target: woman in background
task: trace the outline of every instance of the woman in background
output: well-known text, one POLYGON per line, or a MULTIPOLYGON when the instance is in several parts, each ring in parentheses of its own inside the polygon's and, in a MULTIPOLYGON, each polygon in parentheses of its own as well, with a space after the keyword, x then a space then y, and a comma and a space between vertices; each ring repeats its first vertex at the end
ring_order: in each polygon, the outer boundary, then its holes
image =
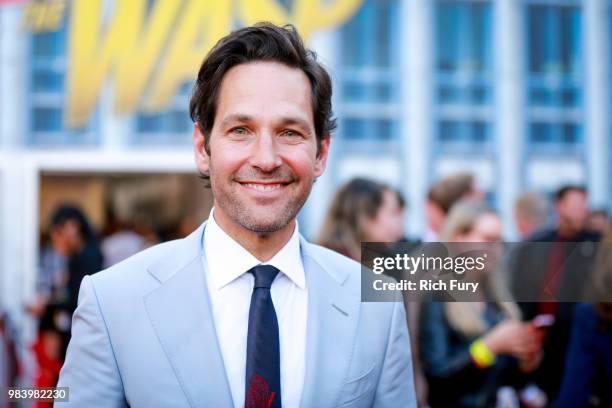
POLYGON ((559 395, 555 404, 555 408, 576 407, 612 407, 612 392, 610 388, 612 381, 612 224, 610 224, 600 246, 597 256, 595 269, 592 278, 592 295, 596 303, 583 303, 577 306, 574 313, 572 335, 565 364, 564 375, 559 395))
MULTIPOLYGON (((496 265, 490 265, 482 271, 471 271, 470 279, 479 282, 481 301, 469 302, 429 302, 424 304, 420 321, 419 340, 421 359, 429 386, 429 403, 431 407, 495 407, 498 389, 507 384, 515 382, 515 375, 520 367, 525 372, 531 371, 537 367, 540 343, 537 331, 532 325, 521 322, 519 309, 514 302, 509 302, 510 294, 498 274, 496 265), (483 298, 485 292, 490 299, 483 298)), ((460 202, 450 212, 441 233, 441 240, 445 242, 481 242, 493 244, 501 242, 501 222, 497 215, 480 204, 471 202, 460 202)))
POLYGON ((355 178, 340 188, 333 199, 320 233, 318 240, 319 244, 356 260, 360 260, 362 242, 385 242, 394 243, 404 238, 404 201, 400 194, 387 185, 375 181, 362 178, 355 178))

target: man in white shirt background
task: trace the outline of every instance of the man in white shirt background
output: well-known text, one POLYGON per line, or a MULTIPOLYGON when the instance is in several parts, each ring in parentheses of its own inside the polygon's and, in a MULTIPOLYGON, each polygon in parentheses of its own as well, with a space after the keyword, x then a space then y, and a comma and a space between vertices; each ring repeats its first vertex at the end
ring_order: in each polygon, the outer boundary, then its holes
POLYGON ((316 407, 415 407, 410 348, 403 304, 399 295, 398 302, 364 303, 360 302, 360 264, 309 242, 300 236, 296 218, 315 181, 324 172, 335 121, 332 113, 330 76, 305 46, 294 28, 265 23, 237 30, 218 42, 201 65, 190 104, 195 158, 200 175, 209 181, 215 203, 209 219, 187 238, 155 246, 107 270, 83 279, 79 296, 79 306, 73 317, 73 335, 58 386, 70 387, 70 406, 133 407, 177 406, 316 407))

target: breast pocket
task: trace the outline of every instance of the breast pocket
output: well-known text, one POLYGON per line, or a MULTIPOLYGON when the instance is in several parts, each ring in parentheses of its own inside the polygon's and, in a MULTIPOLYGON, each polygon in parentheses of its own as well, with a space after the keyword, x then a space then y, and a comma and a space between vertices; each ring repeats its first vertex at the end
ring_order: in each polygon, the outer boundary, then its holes
POLYGON ((375 363, 370 368, 363 373, 345 383, 342 387, 341 395, 339 401, 338 407, 361 406, 370 406, 365 403, 372 399, 375 385, 375 363))

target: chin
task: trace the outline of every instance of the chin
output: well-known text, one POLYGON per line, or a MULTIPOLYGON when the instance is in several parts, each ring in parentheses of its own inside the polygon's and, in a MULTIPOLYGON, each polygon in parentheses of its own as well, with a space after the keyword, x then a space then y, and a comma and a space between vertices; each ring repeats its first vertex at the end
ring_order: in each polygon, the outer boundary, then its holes
POLYGON ((243 223, 242 226, 247 229, 259 235, 266 235, 277 232, 285 227, 288 223, 281 224, 277 222, 264 223, 258 222, 253 223, 243 223))
POLYGON ((281 211, 275 211, 271 208, 262 208, 261 211, 250 213, 235 214, 238 215, 233 219, 245 229, 260 235, 265 235, 276 232, 283 229, 285 227, 292 221, 294 217, 281 211), (277 216, 266 218, 257 215, 263 213, 274 214, 277 216))

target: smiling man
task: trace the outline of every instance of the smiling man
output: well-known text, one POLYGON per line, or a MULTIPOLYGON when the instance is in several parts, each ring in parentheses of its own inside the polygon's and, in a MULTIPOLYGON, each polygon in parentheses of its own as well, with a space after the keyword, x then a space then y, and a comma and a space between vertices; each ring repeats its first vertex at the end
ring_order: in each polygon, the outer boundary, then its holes
POLYGON ((194 123, 193 141, 197 167, 212 189, 215 204, 207 221, 189 237, 149 249, 109 269, 83 280, 73 322, 72 339, 58 385, 70 388, 70 401, 56 406, 137 407, 415 407, 409 339, 402 302, 360 303, 360 264, 338 254, 307 242, 299 233, 296 215, 306 201, 314 182, 325 169, 334 122, 331 110, 331 78, 310 50, 305 49, 297 32, 289 26, 283 28, 265 23, 232 32, 213 48, 200 68, 189 109, 194 123))

